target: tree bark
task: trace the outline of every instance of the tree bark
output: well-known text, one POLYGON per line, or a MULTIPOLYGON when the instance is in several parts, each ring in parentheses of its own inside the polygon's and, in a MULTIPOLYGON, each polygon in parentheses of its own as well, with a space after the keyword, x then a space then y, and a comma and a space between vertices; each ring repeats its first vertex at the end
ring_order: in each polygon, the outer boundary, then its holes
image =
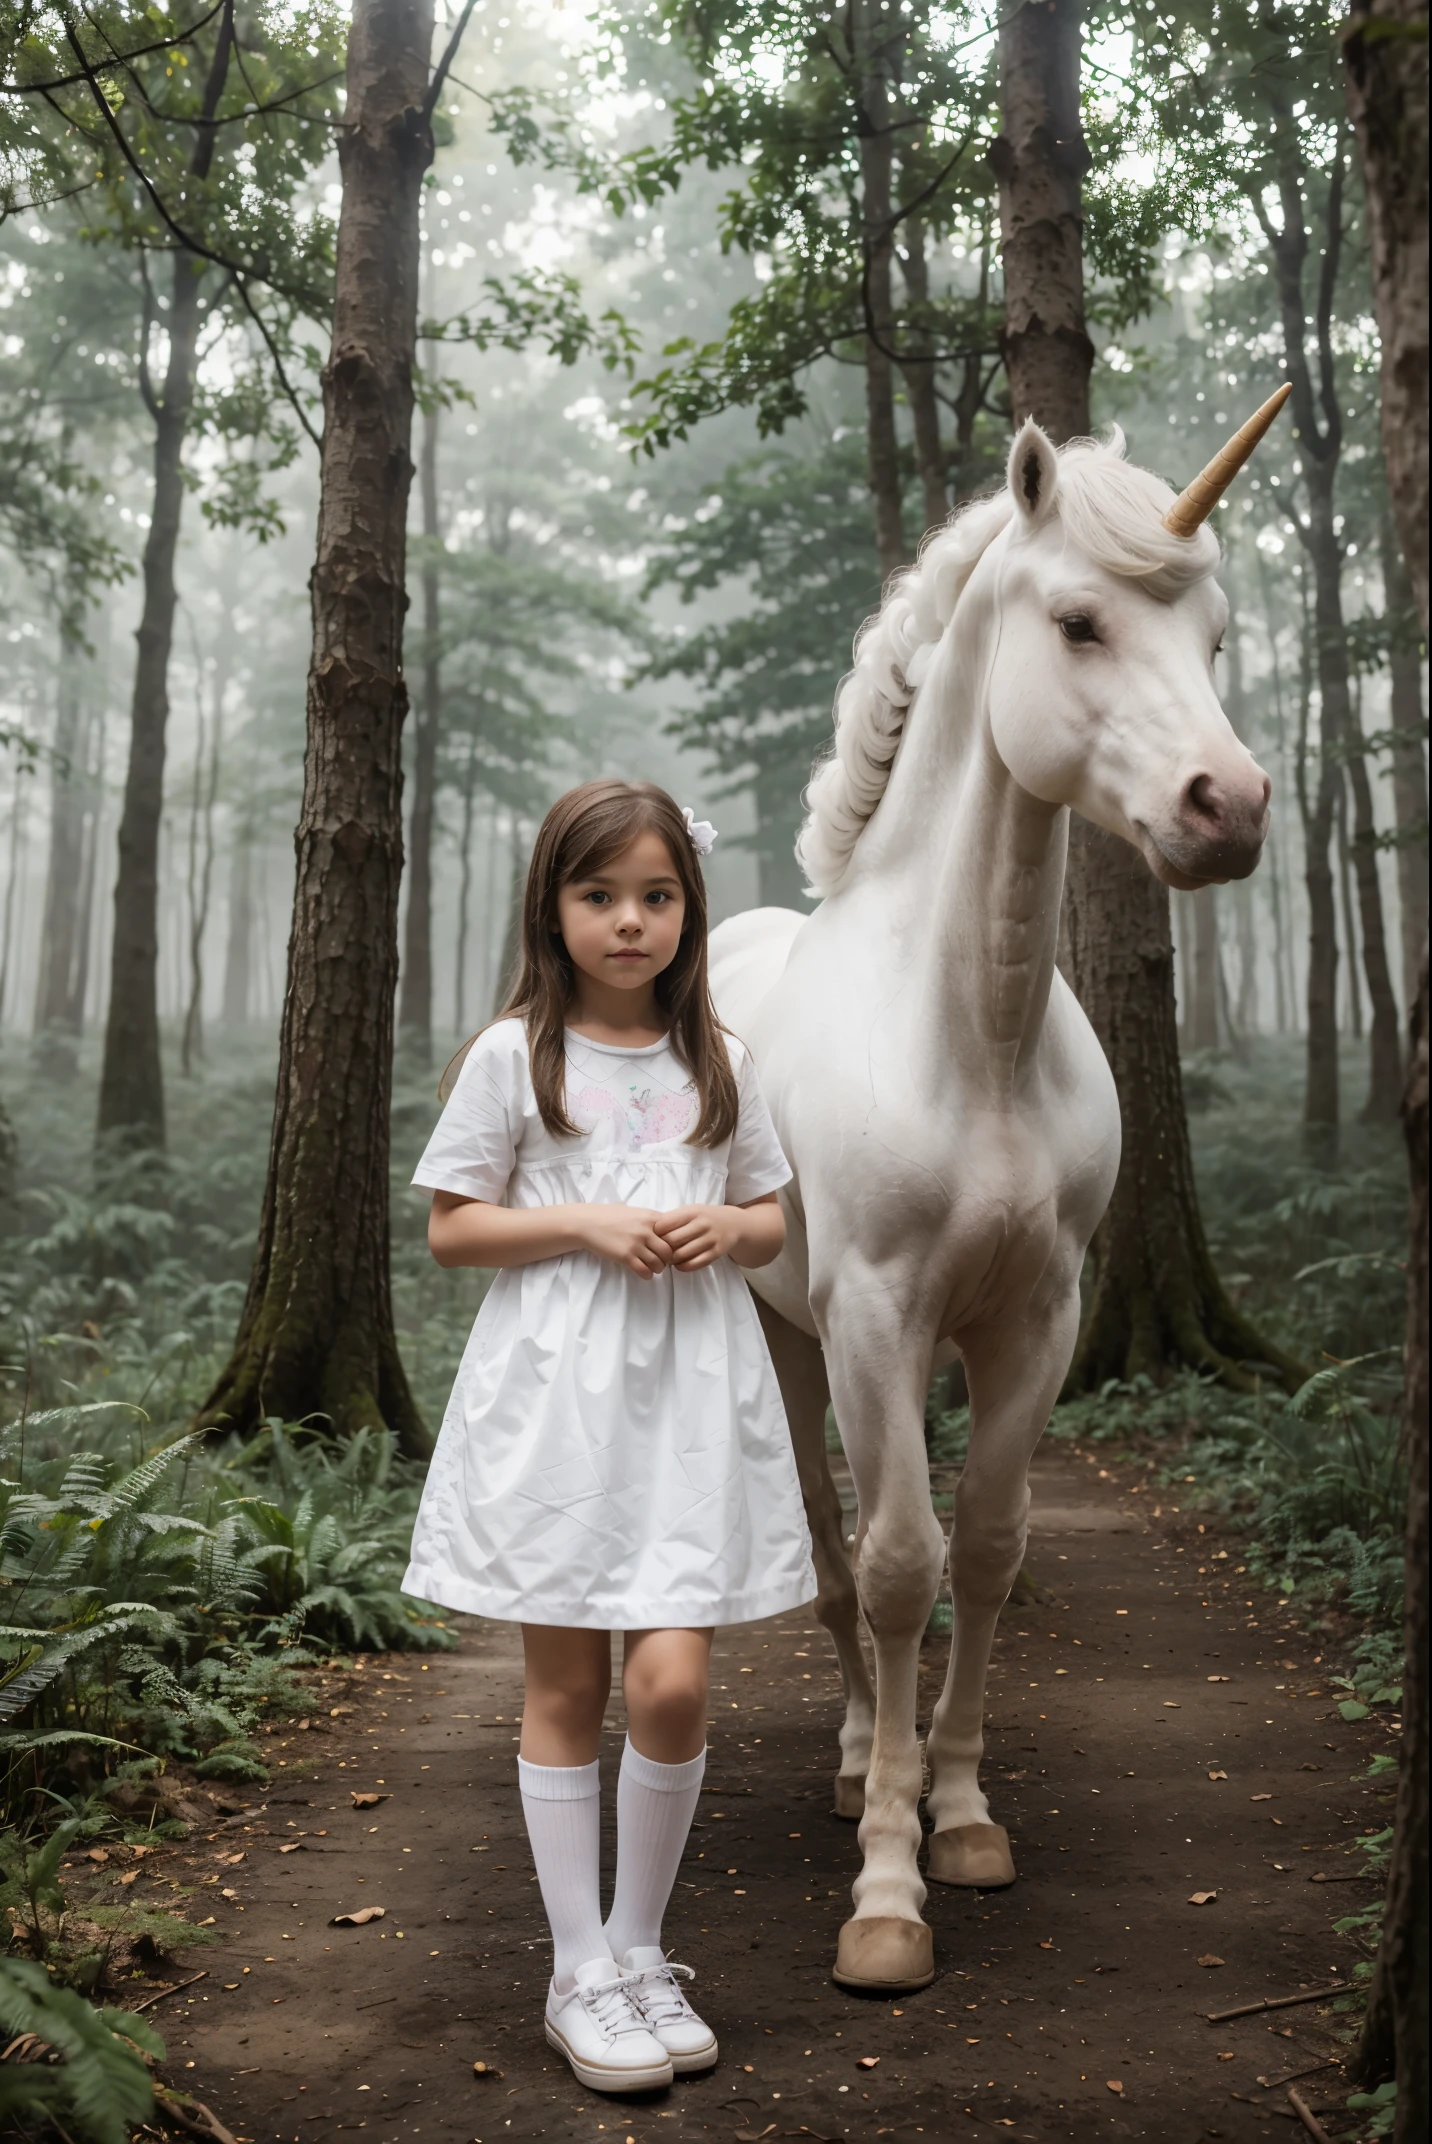
MULTIPOLYGON (((159 849, 168 713, 168 671, 176 603, 175 564, 184 497, 183 452, 192 406, 204 263, 179 250, 173 257, 165 382, 156 408, 153 501, 143 560, 143 598, 132 700, 130 754, 119 834, 109 1001, 98 1104, 97 1132, 142 1145, 165 1144, 165 1112, 157 996, 159 849)), ((232 14, 226 8, 220 16, 201 108, 203 120, 212 121, 223 93, 233 48, 232 14)), ((190 170, 202 181, 211 167, 218 130, 210 123, 197 125, 190 170)))
POLYGON ((187 944, 189 979, 181 1043, 181 1073, 188 1078, 203 1053, 203 950, 211 904, 215 848, 214 815, 221 765, 224 683, 222 677, 215 680, 212 695, 212 726, 206 742, 202 703, 203 682, 201 668, 196 693, 199 712, 189 844, 187 897, 188 919, 187 944))
POLYGON ((392 1318, 389 1252, 389 1130, 399 887, 402 861, 401 734, 407 703, 402 644, 417 302, 420 188, 434 145, 424 106, 433 23, 433 0, 355 0, 349 40, 332 349, 322 378, 325 410, 303 801, 296 837, 297 868, 271 1152, 254 1269, 232 1359, 200 1415, 251 1434, 270 1413, 293 1419, 320 1413, 339 1435, 382 1423, 413 1457, 431 1448, 399 1359, 392 1318))
POLYGON ((1377 831, 1358 706, 1350 697, 1345 745, 1347 775, 1353 814, 1350 859, 1356 890, 1361 943, 1362 968, 1369 999, 1369 1091, 1361 1116, 1363 1123, 1394 1123, 1398 1121, 1403 1085, 1400 1023, 1389 963, 1378 859, 1377 831))
POLYGON ((1428 782, 1423 740, 1425 721, 1422 698, 1421 661, 1413 629, 1415 614, 1411 585, 1389 516, 1383 516, 1381 540, 1385 611, 1390 631, 1391 721, 1394 739, 1391 761, 1394 814, 1398 838, 1397 856, 1404 1002, 1409 1009, 1415 1004, 1421 952, 1428 932, 1428 782))
POLYGON ((1061 960, 1108 1056, 1122 1104, 1123 1149, 1116 1193, 1093 1242, 1094 1286, 1069 1381, 1070 1390, 1096 1389, 1109 1378, 1164 1377, 1173 1363, 1213 1373, 1237 1389, 1251 1389, 1260 1370, 1270 1369, 1290 1387, 1302 1380, 1301 1367, 1262 1337, 1229 1301, 1212 1265, 1201 1223, 1188 1141, 1178 1054, 1168 896, 1133 848, 1076 817, 1070 830, 1070 871, 1086 898, 1066 904, 1061 960), (1099 898, 1086 897, 1091 878, 1099 898))
POLYGON ((1384 457, 1399 537, 1425 635, 1428 625, 1428 533, 1429 511, 1428 434, 1429 350, 1428 181, 1429 142, 1427 0, 1354 0, 1344 29, 1343 44, 1349 108, 1362 162, 1374 305, 1381 345, 1381 422, 1384 457))
POLYGON ((243 1026, 250 1016, 252 946, 254 925, 252 829, 244 824, 236 830, 229 868, 227 931, 221 1017, 226 1026, 243 1026))
POLYGON ((904 245, 900 253, 902 276, 917 322, 905 338, 911 354, 902 360, 901 368, 912 417, 917 472, 921 481, 923 532, 943 526, 949 514, 947 455, 942 441, 933 339, 918 317, 929 302, 928 266, 923 221, 916 213, 903 219, 904 245))
POLYGON ((105 710, 102 701, 92 716, 86 747, 87 809, 83 832, 83 858, 78 906, 78 924, 69 1000, 65 1012, 65 1024, 77 1038, 83 1031, 93 942, 96 928, 95 899, 98 862, 102 847, 106 728, 105 710))
POLYGON ((1190 1000, 1185 1023, 1185 1041, 1189 1051, 1216 1050, 1220 1044, 1218 972, 1220 956, 1216 888, 1209 886, 1192 895, 1189 902, 1193 924, 1190 1000))
POLYGON ((441 721, 441 623, 439 571, 436 550, 441 537, 437 476, 438 409, 436 405, 424 412, 419 471, 424 549, 421 577, 422 607, 422 687, 416 719, 412 802, 409 819, 408 884, 399 1022, 401 1033, 425 1064, 430 1058, 432 1035, 432 849, 435 806, 437 750, 441 721))
POLYGON ((867 1, 862 11, 864 48, 857 58, 862 71, 860 152, 862 187, 863 292, 866 323, 865 372, 868 480, 874 507, 877 551, 882 581, 909 562, 902 517, 899 454, 894 402, 892 259, 894 255, 893 195, 892 180, 894 151, 889 108, 889 87, 877 49, 885 37, 880 8, 867 1))
POLYGON ((79 938, 85 919, 80 903, 86 790, 85 769, 82 762, 84 721, 81 688, 82 647, 78 606, 71 602, 60 621, 45 887, 34 1017, 36 1067, 49 1078, 71 1078, 75 1068, 75 1031, 72 1023, 73 981, 79 938))
POLYGON ((1428 972, 1425 946, 1411 1030, 1411 1057, 1403 1108, 1411 1181, 1403 1431, 1408 1468, 1408 1501, 1405 1543, 1404 1657, 1399 1775, 1384 1920, 1369 2007, 1353 2070, 1363 2083, 1374 2086, 1396 2073, 1395 2144, 1422 2144, 1431 2117, 1426 2019, 1432 1992, 1429 1988, 1429 1613, 1428 1324, 1428 972))
MULTIPOLYGON (((1124 1153, 1113 1198, 1091 1248, 1095 1286, 1068 1382, 1072 1391, 1140 1373, 1159 1378, 1179 1362, 1215 1372, 1240 1389, 1255 1381, 1246 1364, 1271 1364, 1289 1385, 1300 1381, 1300 1369, 1257 1334, 1230 1304, 1211 1266, 1199 1215, 1180 1078, 1168 892, 1130 846, 1077 818, 1072 822, 1060 958, 1111 1064, 1120 1098, 1124 1153)), ((1058 443, 1088 433, 1091 348, 1084 324, 1080 178, 1088 162, 1079 118, 1080 8, 1076 0, 1057 0, 1006 14, 1000 30, 1002 134, 990 153, 999 180, 1006 300, 1005 348, 1015 425, 1034 414, 1058 443)))
POLYGON ((1001 133, 992 144, 988 158, 998 180, 1005 290, 1005 323, 1001 340, 1016 425, 1032 415, 1057 443, 1087 434, 1093 347, 1086 330, 1084 306, 1082 178, 1089 165, 1079 108, 1083 0, 1030 0, 1003 13, 999 33, 1001 133))

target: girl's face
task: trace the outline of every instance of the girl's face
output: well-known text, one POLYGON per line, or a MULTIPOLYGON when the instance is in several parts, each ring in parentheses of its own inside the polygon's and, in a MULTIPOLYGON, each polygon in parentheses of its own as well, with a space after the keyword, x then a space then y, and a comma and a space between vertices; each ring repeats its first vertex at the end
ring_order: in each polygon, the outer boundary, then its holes
POLYGON ((625 992, 647 989, 676 956, 684 926, 686 905, 681 882, 664 839, 651 829, 639 834, 626 850, 596 873, 564 883, 557 893, 558 931, 580 976, 625 992))

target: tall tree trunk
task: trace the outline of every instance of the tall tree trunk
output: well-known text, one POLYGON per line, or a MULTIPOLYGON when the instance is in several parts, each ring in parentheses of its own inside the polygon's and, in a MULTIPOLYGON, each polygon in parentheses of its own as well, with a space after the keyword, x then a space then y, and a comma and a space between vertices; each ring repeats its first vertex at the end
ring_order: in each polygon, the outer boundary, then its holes
POLYGON ((1246 1040, 1257 1033, 1259 1022, 1257 975, 1257 935, 1253 884, 1245 881, 1234 885, 1231 891, 1234 906, 1239 962, 1239 979, 1233 1022, 1237 1034, 1246 1040))
POLYGON ((1381 345, 1381 419, 1383 450, 1398 533, 1425 635, 1428 626, 1429 422, 1429 294, 1428 215, 1429 113, 1427 0, 1353 0, 1342 40, 1350 111, 1363 168, 1374 305, 1381 345))
POLYGON ((1190 995, 1185 1024, 1186 1047, 1191 1051, 1216 1050, 1220 1043, 1218 969, 1220 956, 1216 888, 1209 886, 1192 895, 1189 902, 1193 924, 1190 995))
POLYGON ((0 1022, 2 1026, 12 987, 12 981, 19 968, 20 910, 22 903, 22 869, 26 844, 28 791, 26 762, 16 764, 10 823, 10 845, 0 937, 0 1022))
POLYGON ((441 638, 440 587, 437 548, 441 538, 437 476, 438 408, 436 403, 424 412, 419 467, 424 547, 421 575, 422 607, 422 687, 416 720, 412 802, 409 819, 408 880, 399 1022, 401 1033, 425 1063, 430 1058, 432 1035, 432 856, 438 740, 441 722, 441 638))
MULTIPOLYGON (((184 497, 183 450, 192 407, 204 264, 181 249, 173 257, 166 374, 161 398, 155 409, 154 489, 143 561, 143 598, 132 700, 130 757, 119 833, 109 1002, 100 1085, 97 1130, 141 1144, 163 1146, 166 1133, 157 990, 159 873, 158 856, 168 712, 168 670, 176 605, 175 562, 184 497)), ((202 121, 212 121, 223 93, 233 48, 233 14, 227 6, 221 13, 201 107, 202 121)), ((217 133, 212 123, 198 124, 189 169, 202 181, 211 169, 217 133)))
POLYGON ((339 1434, 381 1422, 413 1456, 430 1448, 398 1354, 391 1307, 389 1247, 389 1118, 402 842, 400 737, 407 704, 402 648, 418 274, 420 188, 434 145, 425 106, 433 22, 433 0, 355 0, 349 40, 332 349, 323 377, 325 410, 303 801, 296 837, 297 869, 271 1151, 253 1275, 232 1358, 201 1414, 249 1433, 271 1412, 291 1419, 321 1413, 339 1434))
POLYGON ((1348 821, 1348 786, 1344 779, 1338 783, 1335 806, 1335 850, 1337 862, 1337 888, 1341 943, 1345 954, 1342 964, 1346 996, 1346 1031, 1354 1040, 1361 1040, 1364 1029, 1359 963, 1359 934, 1355 919, 1348 821))
POLYGON ((252 871, 253 867, 252 831, 246 825, 236 830, 230 861, 225 965, 220 1016, 227 1027, 245 1025, 250 1017, 252 943, 254 927, 252 871))
POLYGON ((181 1044, 181 1072, 187 1078, 203 1053, 203 948, 211 905, 215 849, 214 814, 220 773, 225 682, 221 676, 214 681, 211 704, 211 726, 203 723, 202 668, 196 690, 200 717, 196 746, 193 801, 188 869, 188 990, 181 1044), (210 731, 205 752, 205 727, 210 731))
POLYGON ((1410 1066, 1403 1107, 1411 1180, 1403 1433, 1409 1475, 1405 1545, 1404 1666, 1398 1787, 1383 1925, 1367 2016, 1353 2068, 1361 2082, 1375 2086, 1392 2073, 1397 2079, 1394 2144, 1421 2144, 1430 2123, 1427 2021, 1429 2004, 1429 1658, 1429 1481, 1428 1262, 1428 967, 1424 948, 1411 1028, 1410 1066))
POLYGON ((1366 1123, 1397 1123, 1403 1087, 1400 1023, 1389 963, 1378 858, 1378 838, 1359 707, 1350 695, 1348 713, 1349 729, 1345 744, 1347 777, 1352 806, 1351 866, 1356 889, 1363 975, 1366 981, 1369 1006, 1369 1090, 1360 1120, 1366 1123))
POLYGON ((49 1078, 66 1078, 74 1072, 74 1039, 69 1018, 78 935, 82 926, 79 902, 84 841, 85 769, 83 764, 82 639, 77 603, 69 602, 60 623, 50 782, 48 846, 34 1018, 36 1065, 49 1078))
MULTIPOLYGON (((928 266, 923 218, 913 213, 903 221, 904 244, 899 256, 905 289, 917 319, 905 338, 910 354, 900 364, 912 417, 916 465, 922 488, 922 519, 925 532, 943 525, 949 514, 947 455, 942 441, 933 339, 923 318, 929 303, 928 266)), ((910 185, 913 193, 918 180, 910 174, 910 185)))
POLYGON ((1000 17, 999 42, 1001 132, 990 147, 989 160, 998 180, 1005 290, 1005 321, 1001 344, 1010 383, 1015 424, 1032 415, 1058 443, 1089 431, 1089 380, 1093 358, 1084 309, 1082 178, 1089 165, 1079 106, 1083 0, 1047 0, 1006 9, 1000 17))
MULTIPOLYGON (((454 958, 454 1016, 456 1029, 460 1034, 466 1025, 472 885, 472 858, 477 790, 477 736, 475 726, 468 734, 468 746, 463 773, 459 843, 459 880, 454 958)), ((482 941, 485 953, 490 920, 490 904, 485 904, 482 941)), ((491 822, 493 846, 496 841, 495 813, 491 822)), ((489 893, 491 889, 491 854, 489 850, 489 893)), ((484 986, 486 979, 486 961, 484 957, 484 986)))
POLYGON ((1424 741, 1425 721, 1412 589, 1390 517, 1384 514, 1381 531, 1384 607, 1390 631, 1391 724, 1394 738, 1391 767, 1396 833, 1404 1000, 1409 1009, 1415 1002, 1421 952, 1428 933, 1428 786, 1424 741))
POLYGON ((1306 1373, 1258 1333, 1229 1300, 1213 1267, 1203 1232, 1192 1168, 1179 1066, 1167 891, 1149 872, 1138 852, 1076 816, 1070 825, 1070 874, 1084 896, 1065 905, 1061 959, 1108 1057, 1122 1104, 1123 1149, 1116 1191, 1093 1244, 1094 1286, 1069 1381, 1070 1390, 1095 1390, 1110 1378, 1164 1377, 1173 1364, 1188 1364, 1245 1391, 1269 1368, 1291 1387, 1306 1373))
POLYGON ((868 480, 874 506, 877 551, 882 581, 909 561, 902 520, 899 454, 894 402, 892 259, 894 254, 892 171, 894 155, 887 79, 883 69, 882 48, 890 35, 877 0, 865 0, 860 11, 862 48, 856 60, 862 71, 860 152, 863 202, 863 290, 866 325, 865 372, 868 480))
POLYGON ((95 926, 95 899, 99 858, 102 852, 106 727, 105 709, 102 700, 91 718, 86 746, 86 782, 88 807, 83 832, 83 858, 78 909, 79 917, 69 999, 65 1011, 65 1024, 76 1038, 83 1033, 95 926))
MULTIPOLYGON (((1291 1383, 1298 1369, 1255 1333, 1229 1302, 1211 1265, 1199 1216, 1180 1078, 1168 892, 1130 846, 1077 817, 1071 827, 1061 960, 1112 1066, 1120 1098, 1124 1151, 1113 1199, 1092 1245, 1094 1289, 1069 1380, 1074 1390, 1142 1372, 1159 1378, 1178 1362, 1212 1370, 1240 1388, 1254 1382, 1246 1363, 1272 1364, 1291 1383)), ((1057 442, 1088 433, 1091 350, 1084 319, 1080 180, 1088 162, 1079 114, 1080 6, 1076 0, 1007 12, 1000 27, 1002 133, 990 153, 999 180, 1006 300, 1005 349, 1015 425, 1034 414, 1057 442)))

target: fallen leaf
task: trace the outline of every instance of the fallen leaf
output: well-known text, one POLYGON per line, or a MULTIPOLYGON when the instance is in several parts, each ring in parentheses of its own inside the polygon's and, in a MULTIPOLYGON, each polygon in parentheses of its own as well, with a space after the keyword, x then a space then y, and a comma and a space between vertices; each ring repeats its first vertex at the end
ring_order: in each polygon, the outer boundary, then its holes
POLYGON ((501 2070, 479 2059, 473 2065, 474 2076, 501 2079, 504 2074, 501 2070))
POLYGON ((1106 2085, 1108 2090, 1118 2096, 1122 2096, 1124 2088, 1122 2081, 1118 2080, 1106 2080, 1106 2085))
POLYGON ((1234 2055, 1232 2051, 1218 2052, 1217 2059, 1221 2061, 1229 2061, 1234 2059, 1234 2055))
POLYGON ((233 1900, 237 1898, 239 1894, 235 1889, 228 1887, 221 1888, 221 1895, 229 1900, 233 1900))
POLYGON ((102 1864, 109 1862, 110 1857, 108 1850, 102 1847, 96 1847, 85 1851, 84 1857, 95 1863, 102 1864))
POLYGON ((283 1844, 279 1847, 280 1854, 288 1854, 301 1849, 302 1841, 294 1841, 283 1844))
POLYGON ((1038 1945, 1041 1949, 1052 1950, 1054 1947, 1052 1940, 1041 1940, 1038 1945))
POLYGON ((1192 1893, 1188 1902, 1198 1906, 1202 1906, 1216 1899, 1218 1894, 1215 1889, 1192 1893))
POLYGON ((871 2070, 878 2065, 881 2058, 877 2057, 868 2056, 857 2059, 856 2066, 866 2070, 871 2070))
POLYGON ((1199 1957, 1196 1962, 1199 1967, 1212 1968, 1222 1967, 1225 1963, 1224 1959, 1210 1953, 1199 1957))
POLYGON ((385 1909, 380 1906, 370 1906, 336 1916, 330 1921, 329 1926, 362 1926, 385 1916, 385 1909))
POLYGON ((1225 1770, 1210 1770, 1207 1775, 1210 1781, 1226 1780, 1228 1776, 1225 1770))
POLYGON ((246 1854, 242 1851, 228 1853, 219 1853, 214 1857, 222 1866, 235 1866, 243 1862, 246 1854))
POLYGON ((1210 1683, 1227 1683, 1232 1679, 1226 1675, 1210 1675, 1205 1679, 1210 1683))
POLYGON ((1169 1701, 1167 1700, 1163 1702, 1163 1709, 1181 1709, 1181 1704, 1177 1701, 1169 1701))
POLYGON ((121 1885, 126 1887, 131 1885, 137 1881, 140 1871, 132 1870, 121 1874, 120 1879, 121 1885))
POLYGON ((1270 1801, 1273 1797, 1272 1793, 1264 1792, 1250 1796, 1250 1801, 1255 1802, 1261 1802, 1270 1801))
POLYGON ((392 1796, 387 1793, 350 1790, 352 1804, 355 1808, 366 1809, 374 1807, 384 1802, 392 1796))

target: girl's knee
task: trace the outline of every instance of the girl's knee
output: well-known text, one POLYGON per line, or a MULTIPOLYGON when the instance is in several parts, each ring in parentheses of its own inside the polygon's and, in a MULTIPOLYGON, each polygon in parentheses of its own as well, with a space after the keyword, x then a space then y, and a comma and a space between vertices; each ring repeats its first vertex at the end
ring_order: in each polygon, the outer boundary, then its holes
POLYGON ((628 1712, 639 1745, 659 1743, 664 1749, 693 1742, 698 1747, 704 1740, 707 1705, 706 1677, 664 1676, 630 1678, 625 1692, 628 1712))

